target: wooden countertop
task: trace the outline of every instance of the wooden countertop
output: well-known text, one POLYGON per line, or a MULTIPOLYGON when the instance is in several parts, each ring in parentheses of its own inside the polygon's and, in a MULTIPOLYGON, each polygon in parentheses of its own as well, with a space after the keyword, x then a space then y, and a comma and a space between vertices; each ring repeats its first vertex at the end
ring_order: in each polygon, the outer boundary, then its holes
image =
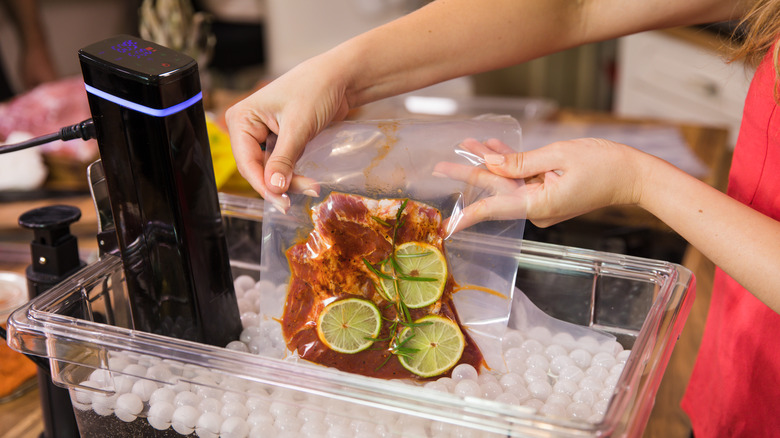
MULTIPOLYGON (((690 375, 701 338, 710 298, 714 265, 693 248, 687 249, 683 264, 695 273, 697 280, 696 300, 686 325, 677 343, 656 396, 656 402, 644 434, 648 438, 687 438, 690 434, 690 424, 687 417, 678 406, 690 375)), ((72 226, 72 231, 79 239, 80 245, 88 251, 96 246, 94 235, 97 229, 97 221, 90 197, 77 197, 52 200, 34 201, 18 203, 0 203, 0 270, 23 272, 29 262, 29 245, 31 233, 20 228, 17 223, 19 215, 30 209, 51 204, 66 204, 78 206, 82 212, 82 219, 72 226)), ((686 141, 699 158, 713 170, 704 180, 720 190, 725 190, 730 161, 730 153, 727 146, 727 132, 722 128, 690 125, 681 125, 680 129, 686 141)), ((0 438, 37 438, 43 430, 42 420, 37 390, 33 389, 21 397, 0 405, 0 438)), ((662 223, 642 210, 630 208, 610 208, 589 214, 586 219, 612 224, 639 224, 656 227, 665 227, 662 223)), ((609 115, 567 111, 563 111, 557 116, 560 121, 574 120, 581 121, 635 123, 657 123, 645 120, 618 120, 609 115)))
POLYGON ((38 438, 44 431, 42 412, 40 406, 40 400, 37 386, 20 397, 6 403, 0 404, 0 422, 3 426, 0 437, 5 438, 38 438))

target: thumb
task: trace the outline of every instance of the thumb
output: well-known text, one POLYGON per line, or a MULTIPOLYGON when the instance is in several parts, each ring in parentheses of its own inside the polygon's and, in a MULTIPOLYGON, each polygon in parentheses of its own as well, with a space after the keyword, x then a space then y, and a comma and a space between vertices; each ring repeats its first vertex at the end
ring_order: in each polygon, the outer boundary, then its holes
POLYGON ((310 140, 306 136, 293 133, 288 130, 281 129, 278 137, 271 133, 266 140, 266 150, 271 152, 266 162, 264 174, 265 181, 269 191, 278 194, 285 193, 289 188, 292 180, 295 163, 300 156, 306 144, 310 140))

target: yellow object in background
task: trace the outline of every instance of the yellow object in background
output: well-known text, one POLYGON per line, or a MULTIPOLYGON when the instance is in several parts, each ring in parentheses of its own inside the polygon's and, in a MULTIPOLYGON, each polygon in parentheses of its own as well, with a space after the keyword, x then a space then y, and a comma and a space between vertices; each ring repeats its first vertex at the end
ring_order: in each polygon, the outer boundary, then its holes
POLYGON ((233 156, 228 133, 207 116, 207 129, 209 140, 217 190, 232 193, 236 192, 243 193, 253 190, 249 184, 239 173, 233 156))

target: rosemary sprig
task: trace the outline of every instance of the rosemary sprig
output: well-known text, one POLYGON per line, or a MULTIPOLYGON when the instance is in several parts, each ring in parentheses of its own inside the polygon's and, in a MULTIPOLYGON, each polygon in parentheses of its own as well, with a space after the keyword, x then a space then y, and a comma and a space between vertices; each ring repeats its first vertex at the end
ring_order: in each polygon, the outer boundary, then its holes
MULTIPOLYGON (((431 324, 431 322, 414 323, 409 307, 405 303, 400 292, 399 281, 437 281, 433 278, 423 277, 415 277, 404 274, 396 257, 418 257, 427 255, 428 253, 397 256, 396 251, 398 231, 404 225, 403 214, 409 199, 404 199, 396 212, 395 221, 393 225, 376 216, 370 217, 382 226, 392 227, 391 242, 391 253, 387 258, 378 263, 379 269, 370 263, 367 259, 363 257, 363 263, 376 276, 381 279, 392 281, 395 292, 395 301, 389 305, 395 305, 396 315, 392 320, 384 319, 389 321, 388 336, 375 341, 388 341, 390 353, 376 370, 381 369, 389 360, 390 356, 403 356, 408 357, 420 350, 405 345, 415 336, 412 334, 400 342, 398 341, 402 328, 411 328, 431 324), (383 272, 383 267, 389 264, 393 275, 383 272)), ((375 283, 375 287, 378 291, 381 286, 375 283)))
MULTIPOLYGON (((420 254, 396 255, 396 245, 398 230, 404 225, 403 214, 409 199, 404 199, 395 215, 395 223, 391 225, 379 217, 371 216, 372 219, 383 226, 392 227, 391 252, 389 256, 378 263, 379 268, 375 267, 364 257, 362 261, 369 270, 380 279, 392 281, 395 292, 395 298, 393 302, 388 304, 387 308, 394 305, 397 315, 392 319, 381 317, 390 323, 388 330, 388 336, 380 339, 370 338, 376 341, 388 341, 390 353, 375 371, 384 367, 392 356, 409 357, 420 350, 406 345, 414 337, 413 333, 398 343, 399 337, 404 329, 433 324, 429 321, 418 323, 413 321, 410 310, 404 301, 400 292, 399 281, 436 281, 436 278, 422 277, 415 277, 404 274, 397 258, 406 257, 420 257, 430 254, 430 252, 420 254), (392 271, 392 275, 382 271, 389 264, 392 271)), ((375 289, 379 290, 383 285, 375 283, 375 289)))

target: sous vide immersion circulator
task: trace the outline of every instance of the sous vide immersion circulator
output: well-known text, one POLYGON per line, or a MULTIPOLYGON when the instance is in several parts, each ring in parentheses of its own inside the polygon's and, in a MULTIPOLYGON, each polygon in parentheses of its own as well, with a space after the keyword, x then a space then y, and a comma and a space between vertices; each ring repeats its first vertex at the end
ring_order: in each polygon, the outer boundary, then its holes
POLYGON ((184 54, 132 36, 121 35, 87 46, 78 52, 94 123, 121 255, 123 261, 134 329, 221 346, 239 338, 241 325, 233 284, 210 152, 197 62, 184 54))

